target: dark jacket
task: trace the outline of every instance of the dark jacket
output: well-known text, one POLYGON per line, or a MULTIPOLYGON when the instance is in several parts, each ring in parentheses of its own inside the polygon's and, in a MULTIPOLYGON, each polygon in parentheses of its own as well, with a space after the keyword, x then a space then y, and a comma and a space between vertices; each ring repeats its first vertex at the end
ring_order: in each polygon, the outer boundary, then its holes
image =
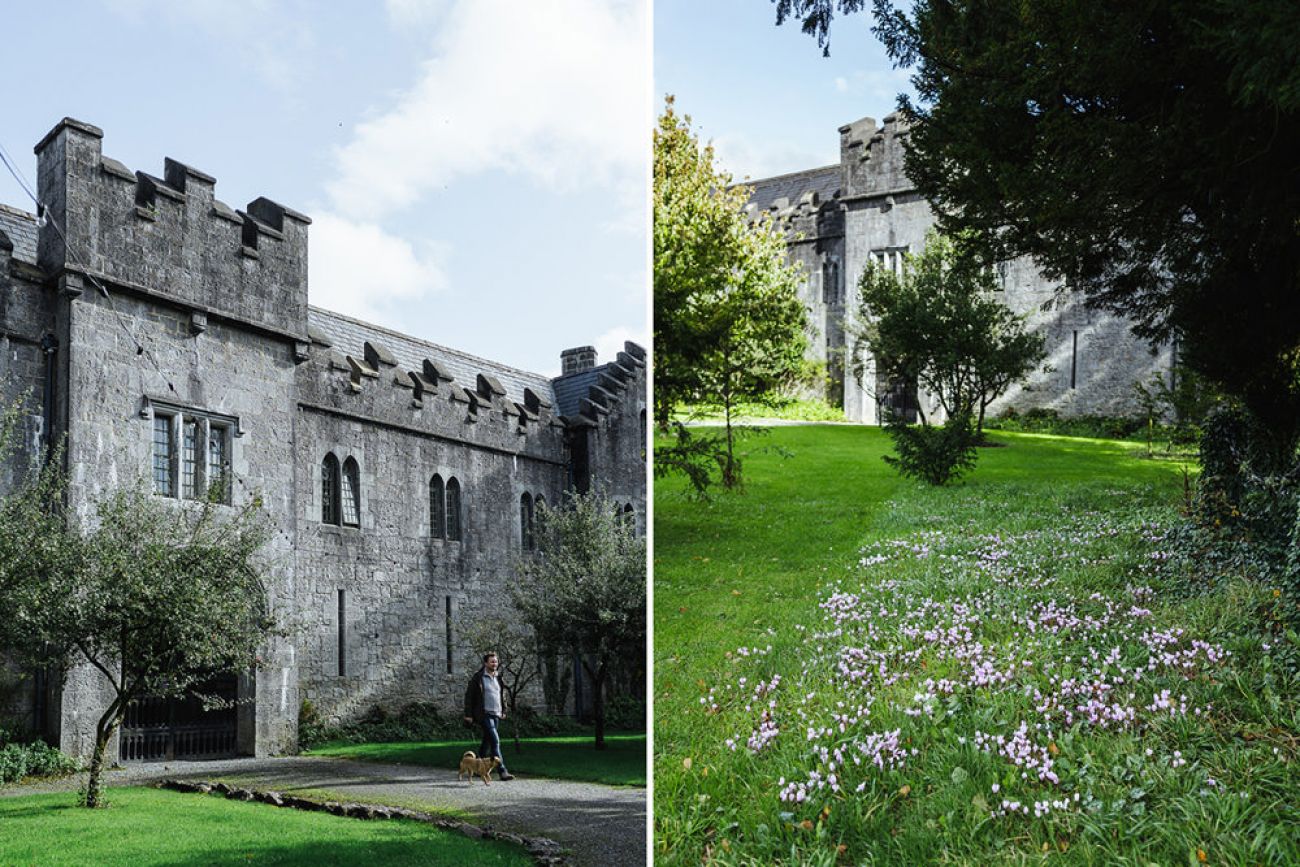
MULTIPOLYGON (((464 716, 472 718, 475 723, 482 724, 485 716, 482 678, 486 671, 485 667, 481 667, 471 678, 467 687, 464 702, 464 716)), ((503 686, 501 690, 502 700, 502 716, 507 710, 506 691, 503 686)), ((498 673, 497 680, 500 685, 500 678, 498 673)))

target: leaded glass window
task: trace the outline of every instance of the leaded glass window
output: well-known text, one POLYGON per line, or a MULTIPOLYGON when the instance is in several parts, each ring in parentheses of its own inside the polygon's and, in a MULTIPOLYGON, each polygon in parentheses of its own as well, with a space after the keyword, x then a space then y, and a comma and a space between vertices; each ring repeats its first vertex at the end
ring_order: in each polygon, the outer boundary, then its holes
POLYGON ((356 460, 350 457, 344 463, 342 475, 341 495, 340 499, 342 508, 341 515, 343 525, 347 526, 358 527, 360 506, 359 495, 359 468, 356 460))
POLYGON ((530 495, 526 492, 521 496, 520 503, 521 541, 523 550, 532 550, 533 546, 532 524, 533 516, 533 503, 530 495))
POLYGON ((462 541, 461 491, 459 482, 453 478, 447 481, 446 490, 446 505, 447 538, 452 541, 462 541))
POLYGON ((208 441, 208 477, 210 489, 217 502, 229 504, 231 500, 231 479, 229 449, 229 428, 210 423, 208 441))
POLYGON ((322 484, 322 508, 321 519, 323 523, 338 525, 340 521, 339 496, 340 484, 340 466, 336 457, 331 453, 326 456, 322 464, 321 472, 322 484))
POLYGON ((429 482, 430 528, 431 537, 437 539, 446 539, 446 531, 445 485, 440 475, 435 474, 429 482))
POLYGON ((173 446, 172 437, 173 421, 172 416, 156 415, 154 419, 153 454, 153 475, 156 493, 165 496, 175 496, 175 488, 172 462, 173 456, 173 446))
POLYGON ((191 417, 183 420, 182 431, 182 496, 188 499, 194 499, 200 496, 202 482, 200 478, 199 461, 199 422, 191 417))

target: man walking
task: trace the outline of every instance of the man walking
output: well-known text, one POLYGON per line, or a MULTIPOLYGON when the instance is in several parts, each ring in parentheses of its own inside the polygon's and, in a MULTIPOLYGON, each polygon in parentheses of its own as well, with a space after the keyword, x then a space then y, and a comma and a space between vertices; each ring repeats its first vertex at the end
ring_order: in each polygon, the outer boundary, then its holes
POLYGON ((501 758, 499 779, 505 782, 514 778, 508 771, 501 751, 498 729, 499 720, 506 718, 503 693, 497 673, 498 659, 495 651, 488 651, 483 658, 483 666, 470 679, 465 696, 464 705, 465 722, 482 725, 482 738, 478 758, 490 758, 494 756, 501 758))

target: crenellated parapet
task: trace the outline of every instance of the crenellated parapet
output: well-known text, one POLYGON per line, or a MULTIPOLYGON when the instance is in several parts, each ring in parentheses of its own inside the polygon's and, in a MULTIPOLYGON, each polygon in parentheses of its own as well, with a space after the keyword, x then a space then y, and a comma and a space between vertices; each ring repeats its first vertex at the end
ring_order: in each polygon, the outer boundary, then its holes
POLYGON ((545 378, 512 369, 312 307, 311 346, 308 362, 298 369, 300 397, 304 404, 408 431, 523 454, 558 454, 561 450, 566 425, 554 409, 553 392, 545 378))
POLYGON ((841 157, 842 187, 845 199, 912 192, 914 186, 905 173, 905 143, 913 127, 898 111, 885 116, 881 125, 877 126, 875 118, 865 117, 839 128, 841 157))
POLYGON ((748 185, 750 195, 744 212, 751 225, 766 223, 784 235, 788 243, 808 242, 843 235, 843 210, 841 206, 839 184, 840 173, 837 165, 819 168, 760 180, 748 185))
POLYGON ((103 131, 89 124, 66 117, 37 144, 39 195, 53 219, 39 230, 38 264, 51 274, 87 272, 102 279, 170 300, 204 315, 223 316, 294 337, 306 334, 308 216, 261 196, 240 211, 215 198, 215 178, 176 160, 165 158, 162 177, 131 169, 102 153, 103 131))

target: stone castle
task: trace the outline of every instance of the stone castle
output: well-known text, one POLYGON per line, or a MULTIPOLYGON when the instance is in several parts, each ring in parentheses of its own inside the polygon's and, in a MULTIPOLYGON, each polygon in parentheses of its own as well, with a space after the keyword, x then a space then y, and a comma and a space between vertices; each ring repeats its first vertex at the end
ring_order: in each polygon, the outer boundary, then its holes
MULTIPOLYGON (((846 371, 846 320, 857 313, 856 283, 869 262, 901 270, 904 254, 920 252, 935 221, 931 208, 904 173, 904 149, 910 126, 898 114, 889 114, 880 126, 870 116, 841 127, 839 164, 744 183, 753 188, 748 206, 752 219, 767 211, 787 239, 789 260, 800 264, 805 278, 801 291, 813 330, 811 357, 828 365, 830 401, 843 407, 849 420, 880 423, 882 402, 896 398, 868 360, 862 383, 846 371)), ((1014 386, 988 409, 991 417, 1008 410, 1051 409, 1063 415, 1133 415, 1139 411, 1133 385, 1170 372, 1173 355, 1168 347, 1155 350, 1131 333, 1125 320, 1086 308, 1082 294, 1047 281, 1027 258, 1000 264, 997 273, 1000 295, 1007 306, 1046 339, 1046 365, 1032 372, 1025 384, 1014 386)), ((914 395, 929 416, 938 406, 930 395, 914 395)))
MULTIPOLYGON (((559 378, 533 374, 308 305, 308 217, 263 197, 236 211, 215 197, 213 177, 167 158, 161 177, 133 170, 101 153, 101 129, 66 118, 38 143, 38 194, 49 219, 0 205, 0 404, 25 398, 23 444, 8 466, 0 465, 1 491, 43 447, 66 442, 73 510, 84 515, 109 488, 146 481, 159 497, 194 498, 222 478, 228 503, 239 506, 259 491, 273 520, 271 603, 293 628, 263 652, 264 667, 217 683, 212 690, 238 700, 233 710, 206 713, 164 702, 142 702, 128 714, 119 742, 122 759, 141 759, 237 753, 263 755, 295 750, 300 703, 309 699, 325 719, 350 719, 373 707, 432 700, 457 716, 466 680, 478 663, 460 628, 506 607, 512 570, 530 541, 533 510, 541 503, 558 504, 566 490, 600 490, 645 532, 646 352, 631 342, 612 360, 599 366, 592 347, 565 350, 559 378)), ((85 665, 65 677, 28 680, 15 708, 66 752, 88 755, 107 696, 99 674, 85 665)))

